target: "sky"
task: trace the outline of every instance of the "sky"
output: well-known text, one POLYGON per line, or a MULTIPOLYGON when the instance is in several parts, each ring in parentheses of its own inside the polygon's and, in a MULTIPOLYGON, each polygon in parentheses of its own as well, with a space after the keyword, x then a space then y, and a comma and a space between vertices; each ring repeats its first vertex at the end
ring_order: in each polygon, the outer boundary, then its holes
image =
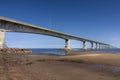
MULTIPOLYGON (((51 29, 70 34, 85 38, 102 42, 107 43, 116 47, 120 47, 120 35, 119 37, 120 31, 120 0, 0 0, 0 16, 1 16, 13 19, 32 24, 51 29)), ((36 34, 20 33, 11 32, 7 32, 6 35, 6 42, 9 48, 10 47, 30 48, 64 48, 65 44, 65 41, 62 39, 50 36, 36 34)), ((82 47, 82 42, 74 40, 71 40, 71 47, 73 48, 77 48, 82 47)), ((87 47, 90 47, 90 43, 86 43, 88 44, 87 47)))

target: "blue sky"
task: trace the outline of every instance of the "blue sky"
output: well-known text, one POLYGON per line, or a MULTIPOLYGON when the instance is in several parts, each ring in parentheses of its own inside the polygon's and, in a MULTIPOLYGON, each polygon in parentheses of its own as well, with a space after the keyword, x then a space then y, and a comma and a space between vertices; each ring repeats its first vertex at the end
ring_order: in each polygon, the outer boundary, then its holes
MULTIPOLYGON (((120 31, 120 0, 0 0, 0 16, 11 18, 25 22, 32 24, 38 25, 43 27, 48 28, 67 33, 82 37, 107 43, 117 47, 120 47, 120 35, 119 37, 120 31)), ((16 33, 6 33, 6 42, 9 47, 15 47, 34 48, 63 48, 64 46, 64 40, 50 36, 34 34, 16 33)), ((73 48, 78 47, 76 48, 82 47, 82 43, 78 41, 72 40, 71 41, 71 47, 73 48)), ((89 43, 87 43, 88 45, 88 47, 90 47, 89 43)))

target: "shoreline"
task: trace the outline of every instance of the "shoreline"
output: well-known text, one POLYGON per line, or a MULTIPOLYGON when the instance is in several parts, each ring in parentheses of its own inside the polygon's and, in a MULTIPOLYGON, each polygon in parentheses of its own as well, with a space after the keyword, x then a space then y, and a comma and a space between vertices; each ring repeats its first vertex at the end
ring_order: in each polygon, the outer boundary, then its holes
POLYGON ((62 55, 50 54, 39 53, 39 55, 36 55, 35 53, 35 57, 33 52, 32 56, 30 53, 30 57, 29 54, 27 54, 29 57, 38 59, 39 57, 40 59, 38 60, 52 60, 55 61, 53 60, 59 61, 63 60, 63 61, 78 62, 80 61, 81 63, 81 61, 85 63, 96 64, 100 64, 114 66, 120 66, 120 61, 119 63, 120 58, 120 54, 119 53, 115 54, 117 53, 113 54, 115 53, 110 53, 106 52, 108 53, 102 52, 73 52, 75 53, 70 53, 66 55, 62 55))

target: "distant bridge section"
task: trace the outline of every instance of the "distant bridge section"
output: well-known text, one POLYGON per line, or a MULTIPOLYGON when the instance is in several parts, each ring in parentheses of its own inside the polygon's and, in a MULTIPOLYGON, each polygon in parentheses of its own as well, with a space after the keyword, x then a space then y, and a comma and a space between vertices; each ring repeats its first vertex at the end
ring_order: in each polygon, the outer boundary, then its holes
POLYGON ((65 49, 68 50, 70 49, 70 44, 69 40, 71 39, 81 41, 83 42, 83 49, 86 49, 86 42, 90 42, 91 44, 91 49, 95 48, 94 47, 94 44, 96 44, 96 49, 101 48, 102 48, 103 45, 105 49, 106 48, 110 47, 110 45, 108 44, 97 41, 92 40, 85 38, 80 37, 68 34, 53 30, 49 29, 34 25, 22 22, 7 18, 3 17, 0 17, 0 35, 1 33, 0 38, 0 46, 1 48, 6 47, 2 45, 4 44, 5 45, 4 33, 7 32, 16 32, 27 33, 40 34, 45 35, 52 36, 64 39, 66 44, 65 45, 65 49))

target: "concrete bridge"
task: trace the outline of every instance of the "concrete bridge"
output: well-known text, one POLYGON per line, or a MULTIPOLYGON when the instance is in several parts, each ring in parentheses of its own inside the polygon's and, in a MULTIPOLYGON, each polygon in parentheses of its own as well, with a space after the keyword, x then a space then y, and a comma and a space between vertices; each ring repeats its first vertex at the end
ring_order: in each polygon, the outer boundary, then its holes
POLYGON ((91 44, 91 49, 99 49, 106 48, 110 48, 110 45, 108 44, 97 41, 92 40, 76 36, 68 34, 53 30, 49 29, 34 25, 30 24, 29 24, 22 22, 7 18, 3 17, 0 17, 0 48, 5 48, 7 47, 5 41, 5 32, 16 32, 27 33, 40 34, 45 35, 52 36, 64 39, 65 41, 65 48, 66 50, 70 50, 71 49, 70 46, 70 39, 81 41, 83 42, 83 49, 87 49, 86 46, 86 42, 92 43, 91 44), (95 43, 95 48, 94 46, 95 43))

